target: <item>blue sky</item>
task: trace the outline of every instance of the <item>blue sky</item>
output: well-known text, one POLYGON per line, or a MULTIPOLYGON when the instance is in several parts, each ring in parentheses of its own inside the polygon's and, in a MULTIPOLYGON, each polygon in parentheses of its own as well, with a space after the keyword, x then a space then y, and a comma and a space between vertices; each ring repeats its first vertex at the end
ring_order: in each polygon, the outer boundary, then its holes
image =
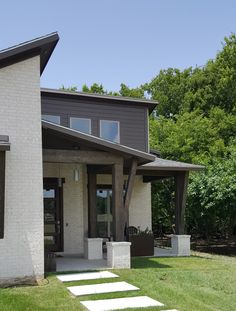
POLYGON ((42 77, 41 85, 45 87, 59 88, 63 85, 68 86, 75 85, 80 87, 85 83, 89 85, 95 82, 102 83, 107 90, 119 90, 120 83, 124 83, 131 87, 135 87, 152 79, 160 70, 170 67, 185 68, 189 66, 204 65, 209 58, 214 58, 216 54, 221 48, 224 37, 236 31, 236 0, 230 0, 82 0, 42 0, 38 1, 26 0, 16 1, 8 0, 1 2, 0 19, 0 49, 55 31, 59 32, 60 40, 42 77))

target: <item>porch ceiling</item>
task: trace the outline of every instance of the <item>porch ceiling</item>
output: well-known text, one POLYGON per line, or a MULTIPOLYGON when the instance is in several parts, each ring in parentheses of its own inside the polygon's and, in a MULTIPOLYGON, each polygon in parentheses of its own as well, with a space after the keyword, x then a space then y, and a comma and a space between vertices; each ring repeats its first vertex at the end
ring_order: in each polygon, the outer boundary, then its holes
POLYGON ((81 132, 59 125, 46 121, 42 121, 43 137, 43 148, 46 149, 72 150, 86 150, 103 151, 108 152, 115 155, 123 157, 126 161, 132 158, 136 158, 139 165, 141 165, 155 160, 155 156, 132 148, 127 147, 123 145, 114 143, 91 135, 85 134, 81 132))

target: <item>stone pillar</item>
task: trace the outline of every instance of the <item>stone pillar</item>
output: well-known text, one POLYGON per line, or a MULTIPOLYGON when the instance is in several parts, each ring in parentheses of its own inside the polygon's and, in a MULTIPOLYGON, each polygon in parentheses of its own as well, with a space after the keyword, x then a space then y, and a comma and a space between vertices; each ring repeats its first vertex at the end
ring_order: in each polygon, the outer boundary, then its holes
POLYGON ((108 267, 118 269, 129 269, 131 266, 131 264, 130 249, 131 243, 129 242, 108 242, 106 243, 107 247, 107 263, 108 267))
POLYGON ((171 238, 172 254, 176 256, 190 256, 190 235, 173 235, 171 238))
POLYGON ((102 247, 103 239, 101 238, 86 238, 85 240, 84 255, 86 259, 92 260, 99 259, 103 259, 103 254, 102 247))

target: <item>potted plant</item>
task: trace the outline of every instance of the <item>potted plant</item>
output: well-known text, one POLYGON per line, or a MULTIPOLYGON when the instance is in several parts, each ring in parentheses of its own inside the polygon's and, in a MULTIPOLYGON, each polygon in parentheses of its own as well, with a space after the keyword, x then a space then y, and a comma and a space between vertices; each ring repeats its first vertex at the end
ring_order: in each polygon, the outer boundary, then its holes
POLYGON ((154 254, 154 236, 152 231, 147 228, 144 230, 140 230, 140 228, 138 228, 136 233, 130 234, 129 233, 128 239, 131 243, 131 256, 153 256, 154 254))

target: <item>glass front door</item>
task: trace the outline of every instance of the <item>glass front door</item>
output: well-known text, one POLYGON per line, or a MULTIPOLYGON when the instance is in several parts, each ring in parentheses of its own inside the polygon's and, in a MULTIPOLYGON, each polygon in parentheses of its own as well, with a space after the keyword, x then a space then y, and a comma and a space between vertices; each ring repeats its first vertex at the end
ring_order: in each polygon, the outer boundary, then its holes
POLYGON ((49 179, 51 180, 44 181, 44 188, 43 192, 44 198, 44 240, 45 250, 50 251, 63 251, 62 242, 62 208, 61 204, 62 200, 61 196, 62 194, 62 189, 58 185, 58 179, 49 179))
POLYGON ((97 223, 98 237, 105 238, 111 238, 113 235, 113 227, 112 206, 112 190, 110 189, 98 189, 97 192, 97 223))

